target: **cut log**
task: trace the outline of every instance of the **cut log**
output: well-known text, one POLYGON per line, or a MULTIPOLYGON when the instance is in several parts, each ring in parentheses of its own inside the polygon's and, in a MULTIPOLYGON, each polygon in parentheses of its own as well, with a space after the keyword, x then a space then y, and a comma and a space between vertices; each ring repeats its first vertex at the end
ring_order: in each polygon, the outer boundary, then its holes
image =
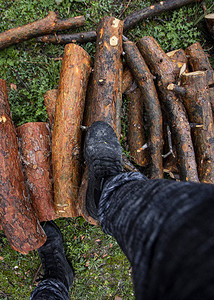
POLYGON ((164 12, 176 9, 188 4, 196 2, 201 2, 201 0, 165 0, 167 1, 162 1, 159 3, 152 5, 141 10, 137 12, 135 12, 129 15, 124 21, 124 30, 127 30, 135 26, 140 22, 149 17, 152 17, 160 14, 164 12))
POLYGON ((96 31, 88 31, 90 32, 85 32, 69 34, 50 35, 48 35, 42 36, 37 38, 37 41, 45 43, 61 44, 76 43, 83 43, 92 42, 96 41, 96 37, 97 37, 96 31))
POLYGON ((0 214, 1 224, 5 234, 12 248, 26 255, 30 251, 39 248, 46 241, 46 236, 38 220, 33 211, 25 189, 24 178, 21 167, 15 128, 11 119, 9 108, 6 83, 4 80, 0 79, 0 159, 1 164, 0 175, 0 214))
MULTIPOLYGON (((208 58, 201 45, 198 41, 190 46, 185 50, 186 54, 187 54, 190 65, 193 72, 198 71, 206 71, 207 77, 207 84, 210 86, 214 85, 214 72, 208 58)), ((211 86, 209 91, 210 95, 210 101, 213 113, 213 120, 214 118, 214 101, 213 99, 214 95, 213 90, 213 86, 212 88, 211 86)))
POLYGON ((86 90, 91 67, 90 68, 91 59, 87 52, 79 46, 75 44, 69 44, 65 46, 59 83, 52 139, 52 159, 53 167, 54 189, 54 200, 55 210, 58 216, 65 217, 77 216, 76 205, 75 203, 77 199, 81 176, 81 131, 80 126, 82 122, 86 90))
POLYGON ((194 150, 191 137, 191 132, 185 109, 183 105, 173 91, 167 90, 168 84, 176 82, 178 75, 176 65, 165 53, 155 39, 151 37, 143 37, 137 44, 141 53, 150 69, 153 75, 157 75, 157 84, 163 109, 167 118, 175 143, 177 152, 180 175, 181 180, 186 181, 198 181, 197 167, 196 163, 194 150))
POLYGON ((122 61, 121 57, 122 51, 122 44, 123 22, 113 17, 104 17, 99 23, 97 30, 97 35, 96 50, 93 75, 90 95, 91 96, 87 98, 86 113, 84 121, 86 125, 89 126, 94 122, 100 120, 107 122, 113 127, 119 138, 120 134, 120 110, 122 98, 122 61))
POLYGON ((182 72, 188 72, 188 60, 186 56, 185 51, 182 49, 178 49, 173 51, 167 53, 167 54, 171 59, 172 61, 176 63, 179 70, 180 73, 180 69, 182 72))
POLYGON ((58 19, 56 14, 54 12, 50 12, 45 18, 23 26, 10 29, 4 32, 0 33, 0 50, 23 41, 42 35, 52 33, 57 31, 62 30, 79 27, 85 25, 85 20, 84 16, 80 16, 68 19, 62 20, 58 19))
POLYGON ((28 189, 34 210, 36 214, 40 221, 46 221, 51 220, 56 218, 53 201, 53 184, 51 166, 50 136, 50 131, 49 127, 47 123, 37 122, 32 123, 27 123, 20 126, 16 129, 19 145, 24 173, 25 183, 28 189))
POLYGON ((57 95, 57 89, 53 89, 48 91, 44 94, 44 103, 47 111, 49 123, 50 124, 50 128, 52 128, 54 122, 55 110, 57 95))
POLYGON ((186 93, 183 98, 188 114, 190 123, 196 124, 196 126, 192 127, 193 139, 197 163, 198 171, 199 178, 201 182, 210 183, 214 184, 214 126, 213 122, 211 106, 209 100, 209 92, 207 84, 207 78, 206 71, 197 71, 195 72, 182 74, 181 79, 182 86, 186 88, 186 93))
POLYGON ((205 16, 206 23, 212 37, 214 40, 214 13, 210 14, 209 14, 205 16))
MULTIPOLYGON (((149 135, 148 142, 150 161, 150 178, 163 178, 162 152, 163 148, 162 116, 161 109, 156 90, 153 80, 153 76, 150 72, 147 66, 136 45, 133 42, 127 41, 123 43, 123 48, 125 52, 125 58, 128 65, 141 91, 142 96, 142 100, 145 106, 146 114, 148 119, 149 135)), ((141 108, 138 106, 138 110, 141 108)), ((142 103, 139 104, 142 106, 142 103)))

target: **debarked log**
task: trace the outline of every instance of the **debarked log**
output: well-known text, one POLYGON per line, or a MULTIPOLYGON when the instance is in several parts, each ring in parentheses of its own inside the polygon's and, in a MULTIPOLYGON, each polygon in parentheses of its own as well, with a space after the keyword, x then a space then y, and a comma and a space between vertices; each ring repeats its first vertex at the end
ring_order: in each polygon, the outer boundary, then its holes
POLYGON ((50 136, 50 129, 48 123, 36 122, 31 123, 27 123, 20 126, 16 129, 18 137, 19 146, 23 168, 25 181, 26 186, 30 194, 32 205, 37 216, 40 221, 46 221, 51 220, 56 218, 53 201, 53 184, 51 166, 50 136))
POLYGON ((65 217, 77 216, 76 203, 81 177, 81 131, 80 126, 82 122, 86 90, 89 76, 91 69, 91 59, 87 52, 82 48, 75 44, 67 44, 65 48, 62 62, 55 113, 52 141, 52 159, 53 167, 54 189, 54 200, 55 210, 58 216, 65 217))
POLYGON ((182 86, 186 88, 186 93, 183 97, 184 102, 188 113, 189 120, 192 124, 196 124, 192 128, 193 140, 195 151, 197 163, 198 171, 199 178, 201 182, 210 183, 214 184, 214 126, 213 122, 211 106, 209 100, 209 92, 207 84, 207 78, 206 71, 197 71, 190 73, 182 73, 181 80, 182 86))
POLYGON ((146 114, 148 119, 149 135, 148 142, 150 161, 150 178, 163 178, 162 152, 163 148, 162 116, 161 109, 153 79, 154 76, 150 73, 149 69, 146 64, 137 47, 133 42, 127 41, 123 43, 123 48, 125 52, 125 58, 128 65, 141 91, 142 95, 142 100, 145 106, 146 114))
POLYGON ((85 25, 85 20, 84 16, 79 16, 63 20, 58 19, 55 12, 51 12, 44 18, 23 26, 10 29, 4 32, 0 33, 0 49, 3 49, 12 45, 32 38, 62 30, 79 27, 85 25))
POLYGON ((178 157, 178 161, 181 181, 198 181, 197 167, 196 163, 194 150, 191 137, 191 132, 185 109, 182 103, 173 91, 167 90, 168 85, 171 83, 175 83, 179 76, 176 65, 167 55, 162 49, 155 39, 151 37, 143 37, 137 44, 141 53, 150 69, 153 75, 157 75, 157 84, 163 109, 167 117, 172 135, 173 140, 174 140, 178 157))
POLYGON ((0 214, 1 224, 5 234, 12 248, 26 255, 30 251, 39 248, 46 241, 46 236, 33 210, 25 188, 23 173, 21 167, 21 163, 19 154, 15 128, 11 119, 9 110, 8 109, 9 105, 8 103, 6 82, 1 79, 0 82, 0 105, 1 109, 0 114, 0 160, 1 164, 0 175, 0 214))

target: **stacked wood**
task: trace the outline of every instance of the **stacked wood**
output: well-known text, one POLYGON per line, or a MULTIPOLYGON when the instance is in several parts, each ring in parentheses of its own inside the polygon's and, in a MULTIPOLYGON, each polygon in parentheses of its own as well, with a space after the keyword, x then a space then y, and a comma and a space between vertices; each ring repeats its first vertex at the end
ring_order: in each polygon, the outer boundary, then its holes
POLYGON ((32 123, 27 123, 20 126, 16 129, 18 137, 20 151, 24 173, 25 181, 26 186, 28 189, 34 210, 40 222, 55 219, 56 217, 54 209, 53 200, 53 187, 51 165, 50 137, 50 131, 49 127, 47 123, 37 122, 32 123))
POLYGON ((71 28, 76 28, 85 25, 85 20, 84 16, 80 16, 68 19, 62 20, 58 19, 55 12, 50 12, 45 18, 23 26, 10 29, 4 32, 0 33, 0 49, 3 49, 11 45, 16 44, 29 39, 54 32, 71 28))
POLYGON ((0 213, 1 225, 9 242, 14 249, 26 255, 31 250, 39 248, 46 240, 46 236, 37 218, 34 213, 25 188, 23 173, 21 167, 21 163, 19 154, 15 128, 12 121, 10 111, 8 100, 6 82, 1 79, 0 82, 0 159, 1 163, 0 178, 0 188, 1 192, 0 199, 0 213))
POLYGON ((143 37, 137 44, 142 55, 150 68, 152 74, 157 76, 157 84, 163 109, 169 123, 170 129, 173 135, 178 157, 178 161, 181 181, 198 181, 197 166, 196 167, 195 155, 191 137, 191 132, 185 109, 182 103, 173 91, 167 89, 168 85, 175 82, 178 79, 177 68, 176 64, 171 60, 158 44, 154 38, 150 37, 143 37))
POLYGON ((63 58, 59 83, 53 131, 52 144, 52 159, 53 167, 54 189, 54 202, 56 214, 63 217, 77 216, 75 201, 77 200, 79 187, 81 178, 81 152, 80 148, 81 142, 81 131, 80 126, 82 122, 85 98, 88 80, 91 68, 91 59, 87 52, 80 47, 74 44, 68 44, 65 48, 63 58))
POLYGON ((128 99, 128 108, 127 112, 128 120, 127 136, 129 149, 128 149, 131 157, 134 162, 138 165, 142 167, 148 165, 148 156, 147 149, 142 148, 146 143, 143 122, 143 105, 142 96, 141 92, 134 79, 129 69, 126 68, 123 73, 123 78, 122 93, 125 93, 128 99))
POLYGON ((149 157, 151 158, 149 162, 150 166, 150 178, 163 178, 162 152, 163 144, 162 119, 162 115, 160 105, 157 94, 152 75, 149 70, 145 62, 138 49, 134 43, 129 41, 123 42, 123 46, 125 53, 125 58, 127 63, 137 82, 142 94, 143 101, 145 106, 146 112, 148 118, 149 136, 148 142, 149 152, 149 157))

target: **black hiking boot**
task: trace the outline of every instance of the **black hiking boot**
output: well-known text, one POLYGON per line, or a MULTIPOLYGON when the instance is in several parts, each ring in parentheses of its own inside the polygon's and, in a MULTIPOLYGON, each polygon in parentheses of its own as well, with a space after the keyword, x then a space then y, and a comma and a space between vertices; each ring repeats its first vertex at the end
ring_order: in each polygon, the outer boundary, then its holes
POLYGON ((47 236, 47 240, 44 245, 39 248, 38 252, 41 259, 44 273, 43 281, 45 279, 56 279, 61 281, 67 287, 68 291, 72 284, 74 275, 72 268, 66 258, 64 251, 62 234, 56 224, 52 221, 48 221, 41 224, 47 236))
POLYGON ((87 133, 84 146, 84 155, 89 171, 88 186, 86 200, 86 207, 91 217, 98 219, 97 214, 99 202, 105 180, 122 172, 122 167, 121 163, 122 157, 122 150, 120 144, 114 131, 112 127, 106 123, 102 121, 97 121, 91 125, 87 133))

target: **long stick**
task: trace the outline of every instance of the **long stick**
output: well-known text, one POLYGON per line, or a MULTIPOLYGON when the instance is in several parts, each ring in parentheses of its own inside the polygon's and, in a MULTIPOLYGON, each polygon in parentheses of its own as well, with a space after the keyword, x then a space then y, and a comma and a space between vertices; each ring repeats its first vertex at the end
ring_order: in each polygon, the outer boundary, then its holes
POLYGON ((0 50, 5 48, 9 46, 32 38, 62 30, 79 27, 85 25, 85 20, 84 16, 80 16, 68 19, 62 20, 58 19, 55 12, 50 12, 46 17, 42 19, 26 25, 19 27, 13 28, 4 32, 0 33, 0 50))

